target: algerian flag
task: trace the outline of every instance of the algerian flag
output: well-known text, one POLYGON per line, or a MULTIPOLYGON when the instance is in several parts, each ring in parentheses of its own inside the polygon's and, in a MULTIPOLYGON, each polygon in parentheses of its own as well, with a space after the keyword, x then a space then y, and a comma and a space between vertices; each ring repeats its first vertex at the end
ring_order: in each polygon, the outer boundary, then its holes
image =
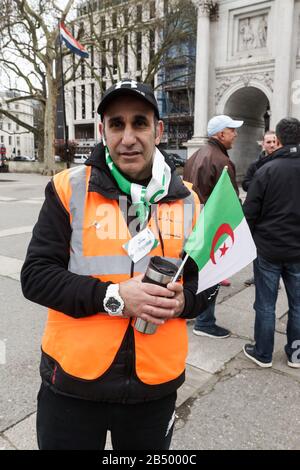
POLYGON ((257 257, 256 248, 242 210, 242 208, 231 182, 226 169, 224 169, 204 208, 200 213, 199 217, 193 231, 187 241, 184 248, 186 253, 195 261, 199 269, 197 294, 233 275, 247 265, 257 257))

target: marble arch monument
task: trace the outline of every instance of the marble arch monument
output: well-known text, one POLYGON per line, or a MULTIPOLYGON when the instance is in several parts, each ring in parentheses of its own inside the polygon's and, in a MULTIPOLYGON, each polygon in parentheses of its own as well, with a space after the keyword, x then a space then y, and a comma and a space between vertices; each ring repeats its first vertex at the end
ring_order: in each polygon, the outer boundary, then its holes
POLYGON ((300 119, 300 0, 193 0, 198 9, 197 48, 195 90, 194 136, 187 144, 189 156, 206 142, 206 130, 207 122, 213 115, 224 113, 245 120, 245 124, 240 133, 234 149, 231 152, 232 160, 236 163, 239 176, 243 175, 248 165, 257 155, 260 149, 257 142, 261 140, 266 125, 273 129, 281 118, 290 115, 300 119), (267 122, 265 116, 270 116, 267 122))

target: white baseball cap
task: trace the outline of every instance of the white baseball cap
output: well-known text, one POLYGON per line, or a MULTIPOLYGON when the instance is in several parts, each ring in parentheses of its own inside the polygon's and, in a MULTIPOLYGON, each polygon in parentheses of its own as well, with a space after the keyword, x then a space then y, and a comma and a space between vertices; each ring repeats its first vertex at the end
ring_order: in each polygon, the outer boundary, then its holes
POLYGON ((244 121, 233 120, 233 119, 226 115, 219 115, 214 117, 208 122, 207 131, 209 137, 210 137, 216 134, 226 128, 237 128, 241 127, 244 123, 244 121))

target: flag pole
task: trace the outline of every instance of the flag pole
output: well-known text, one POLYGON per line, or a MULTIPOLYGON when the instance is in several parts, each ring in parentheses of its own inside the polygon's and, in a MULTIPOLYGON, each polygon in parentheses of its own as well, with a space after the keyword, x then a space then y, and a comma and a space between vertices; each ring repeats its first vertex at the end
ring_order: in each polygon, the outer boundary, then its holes
POLYGON ((67 162, 67 166, 68 170, 70 167, 69 152, 68 139, 69 141, 68 128, 66 122, 66 118, 65 97, 65 91, 64 74, 63 65, 62 44, 62 40, 60 34, 60 53, 61 75, 62 97, 63 112, 64 132, 64 153, 65 161, 67 162))
POLYGON ((189 256, 187 253, 179 268, 176 274, 172 280, 171 282, 176 282, 181 274, 181 273, 186 262, 189 256))

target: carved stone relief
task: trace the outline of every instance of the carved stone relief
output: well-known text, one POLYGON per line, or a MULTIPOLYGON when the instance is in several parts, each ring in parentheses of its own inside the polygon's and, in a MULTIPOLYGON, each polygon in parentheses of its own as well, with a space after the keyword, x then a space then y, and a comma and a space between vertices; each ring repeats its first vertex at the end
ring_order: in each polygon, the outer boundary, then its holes
POLYGON ((230 77, 223 77, 217 79, 216 93, 215 95, 216 99, 216 104, 218 104, 226 91, 234 85, 238 83, 242 83, 246 87, 250 86, 251 81, 261 82, 269 88, 272 93, 273 91, 274 76, 273 72, 263 72, 261 73, 247 73, 242 75, 238 75, 230 77))
POLYGON ((264 48, 267 46, 268 30, 268 14, 257 16, 244 18, 239 20, 238 39, 238 51, 247 51, 255 49, 264 48))

